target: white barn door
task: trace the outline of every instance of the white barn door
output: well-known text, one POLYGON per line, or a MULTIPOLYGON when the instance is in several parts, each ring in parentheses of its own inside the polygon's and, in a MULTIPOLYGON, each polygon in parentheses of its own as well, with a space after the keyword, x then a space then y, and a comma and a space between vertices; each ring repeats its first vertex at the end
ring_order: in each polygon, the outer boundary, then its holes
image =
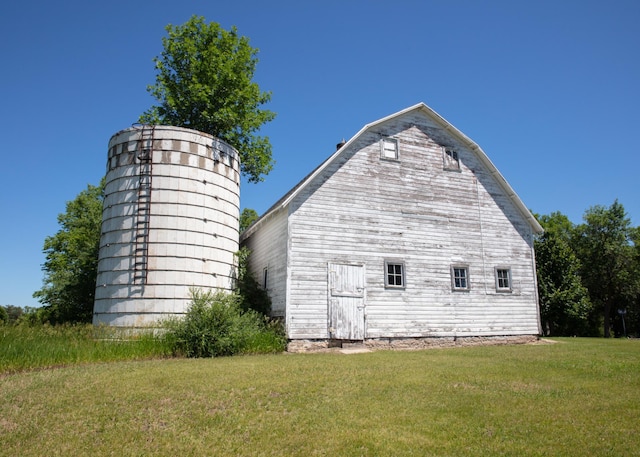
POLYGON ((329 334, 331 339, 352 340, 363 340, 365 336, 365 321, 364 316, 365 294, 365 278, 363 265, 343 264, 330 264, 328 265, 329 273, 329 317, 329 334))

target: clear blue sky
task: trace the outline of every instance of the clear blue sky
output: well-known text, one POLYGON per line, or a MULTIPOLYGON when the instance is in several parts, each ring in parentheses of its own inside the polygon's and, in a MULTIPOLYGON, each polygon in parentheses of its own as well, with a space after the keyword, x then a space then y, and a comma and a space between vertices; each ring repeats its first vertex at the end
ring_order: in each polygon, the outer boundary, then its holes
POLYGON ((617 198, 624 205, 634 225, 640 225, 639 151, 640 113, 640 4, 637 0, 447 1, 405 0, 241 1, 43 1, 23 0, 0 5, 0 45, 3 67, 0 73, 0 146, 2 161, 0 175, 0 305, 38 306, 31 294, 42 286, 43 240, 58 231, 57 215, 65 210, 65 204, 90 184, 97 184, 105 171, 107 144, 112 134, 131 125, 154 102, 145 87, 155 81, 152 58, 160 53, 167 23, 180 24, 196 13, 227 28, 234 24, 260 51, 256 82, 274 95, 268 107, 279 115, 261 131, 271 138, 276 166, 263 183, 242 185, 241 204, 261 213, 334 151, 336 142, 354 135, 363 125, 423 101, 481 146, 529 208, 544 215, 558 210, 578 224, 585 210, 596 204, 609 205, 617 198))

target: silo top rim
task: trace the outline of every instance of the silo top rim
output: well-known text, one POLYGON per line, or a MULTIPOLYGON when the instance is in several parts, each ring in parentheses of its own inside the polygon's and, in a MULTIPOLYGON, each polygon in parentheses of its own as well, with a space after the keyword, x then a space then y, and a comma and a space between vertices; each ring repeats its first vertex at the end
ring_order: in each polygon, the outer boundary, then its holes
POLYGON ((151 124, 147 124, 134 123, 132 126, 121 130, 115 133, 113 136, 116 136, 124 132, 129 131, 133 131, 140 130, 143 128, 149 128, 154 127, 155 131, 167 130, 168 131, 181 131, 193 133, 210 138, 214 138, 214 135, 194 129, 169 125, 158 124, 156 125, 151 124))
POLYGON ((109 149, 115 144, 120 142, 114 141, 118 138, 128 134, 132 135, 142 131, 145 127, 150 129, 153 127, 154 139, 160 140, 163 139, 176 139, 175 133, 178 133, 192 137, 192 141, 210 146, 214 148, 221 143, 226 146, 225 151, 232 150, 237 160, 239 160, 239 154, 236 148, 232 146, 225 141, 213 135, 193 129, 182 127, 163 125, 155 125, 134 124, 134 126, 121 130, 114 134, 110 139, 109 144, 109 149))

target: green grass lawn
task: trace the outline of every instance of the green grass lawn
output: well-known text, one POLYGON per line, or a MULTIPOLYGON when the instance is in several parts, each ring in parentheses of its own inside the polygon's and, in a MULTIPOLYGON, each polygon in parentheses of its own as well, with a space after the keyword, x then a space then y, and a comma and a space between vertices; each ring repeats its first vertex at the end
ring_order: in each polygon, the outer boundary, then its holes
POLYGON ((138 456, 155 455, 178 456, 231 455, 287 456, 640 456, 640 340, 560 339, 558 344, 437 349, 411 352, 384 351, 347 355, 337 353, 248 356, 212 359, 177 359, 100 363, 8 374, 0 377, 0 455, 15 456, 45 455, 138 456))

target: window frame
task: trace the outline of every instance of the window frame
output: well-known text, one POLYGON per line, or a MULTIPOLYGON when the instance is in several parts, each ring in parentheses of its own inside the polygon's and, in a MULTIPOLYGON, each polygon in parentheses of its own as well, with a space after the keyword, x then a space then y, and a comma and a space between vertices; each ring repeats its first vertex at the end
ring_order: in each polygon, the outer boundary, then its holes
POLYGON ((495 287, 497 292, 508 293, 512 292, 513 288, 512 287, 512 277, 511 268, 507 266, 498 266, 494 268, 495 276, 495 287), (506 271, 508 284, 506 287, 500 285, 500 281, 506 279, 500 277, 500 272, 503 272, 506 271))
POLYGON ((455 148, 444 146, 442 146, 443 158, 443 169, 449 171, 453 171, 460 172, 461 170, 459 153, 455 148))
POLYGON ((406 288, 406 267, 404 261, 392 259, 384 260, 384 279, 385 289, 392 289, 401 290, 406 288), (397 272, 389 273, 389 266, 400 266, 401 270, 399 275, 397 272), (390 276, 397 278, 399 277, 402 283, 399 285, 395 284, 396 280, 394 280, 394 284, 391 284, 389 280, 390 276))
POLYGON ((469 264, 454 264, 450 266, 451 284, 452 291, 457 292, 466 292, 471 289, 470 285, 470 281, 469 264), (456 270, 463 270, 465 273, 464 279, 465 281, 465 286, 461 287, 456 285, 456 270))
POLYGON ((268 290, 268 267, 264 267, 263 270, 263 278, 262 276, 263 282, 262 287, 264 290, 268 290))
POLYGON ((395 161, 400 161, 399 152, 399 142, 397 138, 391 137, 381 137, 380 142, 380 157, 382 160, 395 161), (385 154, 385 143, 393 143, 395 147, 394 146, 395 155, 394 157, 390 157, 385 154))

